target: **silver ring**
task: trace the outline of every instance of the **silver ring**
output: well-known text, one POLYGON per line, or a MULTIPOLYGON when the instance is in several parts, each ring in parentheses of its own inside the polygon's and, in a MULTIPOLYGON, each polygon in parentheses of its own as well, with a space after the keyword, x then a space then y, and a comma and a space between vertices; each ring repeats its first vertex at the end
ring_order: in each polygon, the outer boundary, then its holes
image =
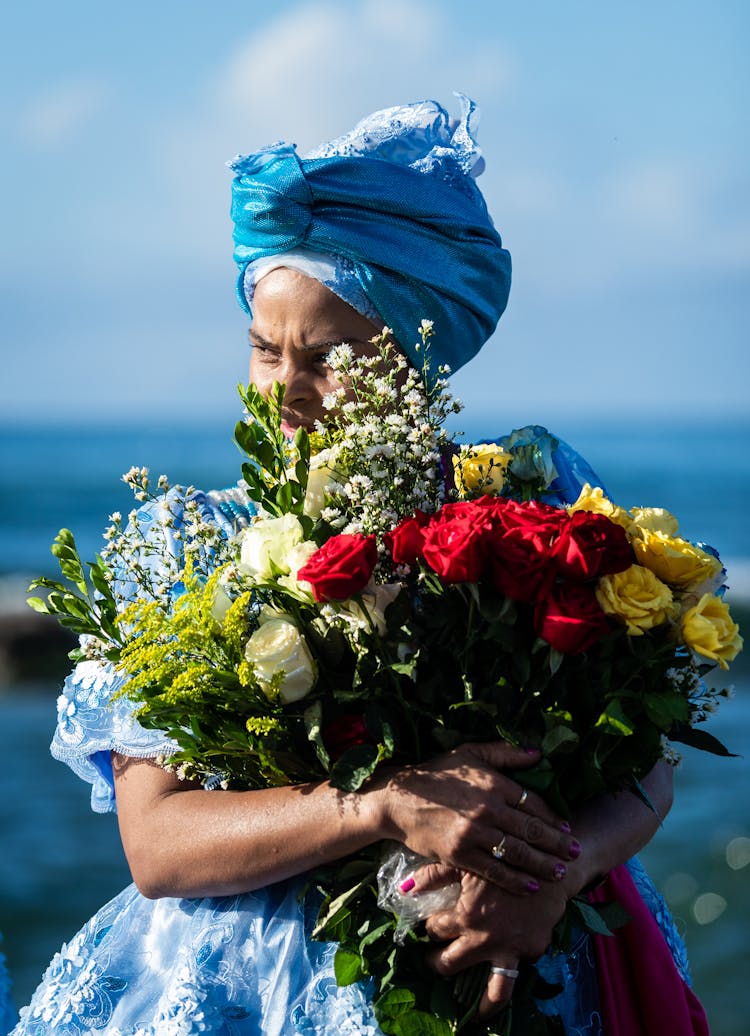
POLYGON ((519 799, 514 808, 519 809, 524 805, 528 797, 528 793, 527 789, 523 788, 519 799))
POLYGON ((503 976, 514 980, 518 978, 520 970, 493 965, 490 968, 491 974, 503 976))
POLYGON ((506 851, 505 844, 507 835, 503 834, 499 842, 490 849, 491 854, 495 859, 500 860, 504 858, 506 851))

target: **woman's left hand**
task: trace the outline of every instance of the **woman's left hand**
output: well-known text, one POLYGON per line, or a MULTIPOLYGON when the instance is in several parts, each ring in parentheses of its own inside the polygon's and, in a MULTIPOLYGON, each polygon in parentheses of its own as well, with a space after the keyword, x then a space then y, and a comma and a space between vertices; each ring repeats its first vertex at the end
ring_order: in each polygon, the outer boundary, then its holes
MULTIPOLYGON (((461 890, 457 903, 451 908, 433 915, 426 921, 427 934, 442 945, 430 953, 429 964, 442 976, 452 976, 475 964, 487 962, 496 967, 514 971, 522 959, 534 960, 543 954, 551 941, 553 929, 564 913, 567 898, 560 882, 545 882, 537 894, 530 898, 515 896, 471 873, 461 873, 442 864, 430 864, 415 874, 418 891, 460 880, 461 890)), ((509 1001, 513 991, 514 977, 499 973, 491 973, 476 1016, 484 1020, 495 1014, 509 1001)))

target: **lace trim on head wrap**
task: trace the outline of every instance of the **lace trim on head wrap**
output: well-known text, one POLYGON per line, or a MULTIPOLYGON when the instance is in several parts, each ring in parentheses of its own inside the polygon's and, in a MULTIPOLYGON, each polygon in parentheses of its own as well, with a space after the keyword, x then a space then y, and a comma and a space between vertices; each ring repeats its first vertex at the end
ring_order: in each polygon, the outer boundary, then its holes
POLYGON ((261 278, 275 269, 284 268, 296 270, 318 281, 378 327, 384 323, 361 287, 352 261, 343 257, 313 252, 300 247, 278 255, 269 256, 248 264, 244 276, 243 289, 248 308, 252 311, 255 287, 261 278))
POLYGON ((477 114, 472 101, 460 95, 463 116, 454 122, 437 102, 425 101, 381 111, 365 118, 350 132, 300 158, 292 145, 280 143, 234 160, 233 206, 235 259, 240 269, 238 296, 243 307, 250 313, 254 288, 260 276, 279 266, 289 265, 316 278, 373 322, 390 325, 397 341, 419 367, 422 359, 415 351, 418 324, 424 318, 433 320, 435 331, 431 352, 433 364, 447 364, 453 371, 469 360, 489 337, 505 307, 510 283, 510 259, 490 218, 474 178, 482 169, 482 158, 474 136, 477 114))

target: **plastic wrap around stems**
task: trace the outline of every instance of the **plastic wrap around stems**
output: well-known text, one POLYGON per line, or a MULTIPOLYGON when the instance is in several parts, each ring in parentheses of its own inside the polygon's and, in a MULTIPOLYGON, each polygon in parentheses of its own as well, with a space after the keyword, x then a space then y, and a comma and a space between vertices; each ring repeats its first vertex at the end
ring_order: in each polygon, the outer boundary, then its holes
POLYGON ((398 842, 387 844, 377 876, 378 886, 378 906, 396 916, 398 920, 393 939, 398 943, 403 943, 409 931, 413 930, 419 922, 434 914, 454 906, 459 897, 460 883, 453 882, 437 889, 425 892, 401 892, 401 885, 421 867, 435 861, 418 855, 398 842))

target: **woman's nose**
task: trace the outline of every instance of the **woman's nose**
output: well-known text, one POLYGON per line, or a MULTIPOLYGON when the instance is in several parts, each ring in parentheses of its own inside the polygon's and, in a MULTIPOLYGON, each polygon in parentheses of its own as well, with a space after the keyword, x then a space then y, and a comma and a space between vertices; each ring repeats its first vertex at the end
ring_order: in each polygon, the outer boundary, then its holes
POLYGON ((285 387, 285 400, 287 404, 306 401, 313 397, 315 392, 311 372, 301 363, 293 360, 284 365, 283 376, 285 387))

